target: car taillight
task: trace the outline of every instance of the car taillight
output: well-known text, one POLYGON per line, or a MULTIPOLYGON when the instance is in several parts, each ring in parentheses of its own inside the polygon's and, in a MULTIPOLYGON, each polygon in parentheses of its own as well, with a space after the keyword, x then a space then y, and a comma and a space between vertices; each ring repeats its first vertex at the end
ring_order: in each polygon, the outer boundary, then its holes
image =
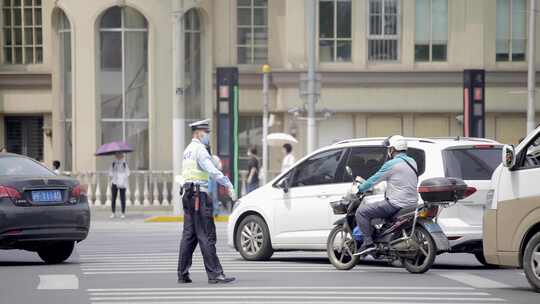
POLYGON ((478 149, 489 149, 494 148, 494 145, 486 144, 482 144, 478 145, 474 145, 473 148, 478 149))
POLYGON ((468 197, 475 193, 478 190, 474 187, 467 187, 467 189, 466 189, 464 194, 464 198, 468 197))
POLYGON ((22 198, 21 194, 14 188, 6 186, 1 186, 0 184, 0 198, 9 198, 12 200, 18 200, 22 198))
POLYGON ((81 185, 77 185, 72 189, 71 196, 76 198, 80 198, 82 195, 86 195, 87 190, 86 187, 86 186, 81 185))

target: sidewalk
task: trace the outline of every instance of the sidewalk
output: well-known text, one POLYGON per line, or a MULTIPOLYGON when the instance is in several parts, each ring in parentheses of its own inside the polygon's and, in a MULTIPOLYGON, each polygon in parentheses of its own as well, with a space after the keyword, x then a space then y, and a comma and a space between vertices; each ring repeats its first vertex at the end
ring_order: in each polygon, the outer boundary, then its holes
MULTIPOLYGON (((126 217, 129 219, 140 219, 147 223, 179 222, 183 222, 183 216, 175 216, 173 213, 173 206, 128 206, 126 209, 126 217)), ((99 221, 109 219, 111 214, 111 210, 109 206, 98 206, 100 207, 93 206, 91 209, 91 216, 93 220, 97 220, 99 221)), ((228 213, 215 217, 215 222, 228 222, 228 213)), ((121 215, 117 206, 117 216, 121 215)))

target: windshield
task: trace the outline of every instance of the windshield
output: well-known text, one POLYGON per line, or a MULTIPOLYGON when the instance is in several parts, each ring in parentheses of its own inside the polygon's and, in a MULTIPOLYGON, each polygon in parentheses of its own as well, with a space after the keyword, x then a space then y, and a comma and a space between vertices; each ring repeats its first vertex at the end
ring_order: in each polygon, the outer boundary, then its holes
POLYGON ((443 151, 443 157, 446 177, 450 177, 459 178, 465 180, 490 180, 493 172, 501 162, 501 148, 497 147, 498 148, 472 148, 454 149, 443 151))
POLYGON ((42 165, 34 161, 27 158, 14 156, 7 156, 5 157, 0 157, 0 176, 27 176, 44 177, 55 176, 55 174, 42 165))

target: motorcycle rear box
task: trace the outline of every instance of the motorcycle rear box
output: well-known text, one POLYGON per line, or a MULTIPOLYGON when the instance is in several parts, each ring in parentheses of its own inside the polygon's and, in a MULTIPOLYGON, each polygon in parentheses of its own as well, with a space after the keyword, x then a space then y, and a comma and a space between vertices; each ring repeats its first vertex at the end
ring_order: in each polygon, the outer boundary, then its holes
POLYGON ((467 185, 463 180, 456 178, 437 177, 424 180, 420 185, 418 189, 422 199, 426 202, 452 202, 463 199, 465 195, 467 189, 467 185))

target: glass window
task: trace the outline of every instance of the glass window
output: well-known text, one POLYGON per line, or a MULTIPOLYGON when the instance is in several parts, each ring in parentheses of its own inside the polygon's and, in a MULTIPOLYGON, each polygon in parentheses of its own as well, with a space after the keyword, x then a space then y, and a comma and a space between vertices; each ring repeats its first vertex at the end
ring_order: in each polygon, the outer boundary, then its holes
POLYGON ((267 0, 243 0, 237 2, 237 60, 239 64, 257 64, 266 62, 268 55, 268 13, 267 0))
POLYGON ((0 159, 0 175, 5 176, 20 176, 51 177, 56 175, 51 171, 39 163, 30 159, 24 157, 12 156, 2 156, 0 159))
POLYGON ((257 152, 258 151, 262 152, 262 115, 241 115, 239 119, 238 135, 239 145, 239 168, 243 169, 247 168, 247 163, 249 159, 247 156, 247 152, 249 148, 253 146, 257 148, 257 152))
POLYGON ((337 183, 343 182, 343 172, 340 165, 344 154, 345 154, 343 149, 336 150, 333 150, 322 152, 306 160, 295 169, 293 181, 291 185, 292 187, 307 186, 337 183))
POLYGON ((400 25, 400 13, 399 0, 369 0, 368 17, 369 21, 368 38, 368 61, 397 61, 399 57, 400 25))
POLYGON ((448 25, 448 0, 416 0, 415 33, 415 61, 419 62, 426 61, 447 61, 448 25))
POLYGON ((103 15, 100 21, 101 26, 99 35, 100 49, 100 92, 101 100, 100 104, 101 122, 101 144, 113 141, 127 141, 134 149, 134 153, 130 154, 128 159, 130 167, 136 170, 145 170, 149 168, 148 95, 148 27, 145 17, 132 8, 115 6, 107 10, 103 15))
POLYGON ((1 12, 4 38, 3 53, 3 63, 8 64, 39 64, 43 62, 42 49, 42 26, 41 1, 35 0, 23 1, 3 1, 2 10, 1 12))
POLYGON ((414 159, 417 165, 418 173, 420 175, 422 175, 425 171, 425 153, 422 149, 409 148, 407 151, 407 155, 414 159))
POLYGON ((525 61, 526 39, 526 9, 527 9, 525 0, 497 0, 496 8, 497 12, 496 17, 496 61, 525 61))
POLYGON ((334 62, 351 61, 352 46, 351 25, 352 27, 351 12, 351 0, 319 0, 319 57, 321 62, 334 62))
POLYGON ((387 149, 381 146, 382 147, 356 147, 352 148, 348 159, 347 164, 351 169, 353 173, 353 177, 359 176, 365 179, 367 179, 373 175, 378 171, 385 161, 387 149))
POLYGON ((59 11, 58 20, 59 56, 60 59, 61 83, 62 88, 61 89, 63 102, 62 103, 62 111, 64 127, 64 154, 63 169, 70 172, 72 169, 73 150, 72 137, 72 111, 73 107, 72 92, 72 77, 71 38, 71 28, 69 20, 63 11, 59 11))
POLYGON ((517 159, 518 159, 516 167, 527 168, 535 168, 540 167, 540 136, 538 136, 528 144, 528 146, 522 151, 527 151, 524 157, 522 155, 518 155, 517 159))
POLYGON ((443 151, 443 157, 446 176, 458 178, 465 180, 490 180, 493 172, 501 162, 501 148, 460 148, 443 151))

